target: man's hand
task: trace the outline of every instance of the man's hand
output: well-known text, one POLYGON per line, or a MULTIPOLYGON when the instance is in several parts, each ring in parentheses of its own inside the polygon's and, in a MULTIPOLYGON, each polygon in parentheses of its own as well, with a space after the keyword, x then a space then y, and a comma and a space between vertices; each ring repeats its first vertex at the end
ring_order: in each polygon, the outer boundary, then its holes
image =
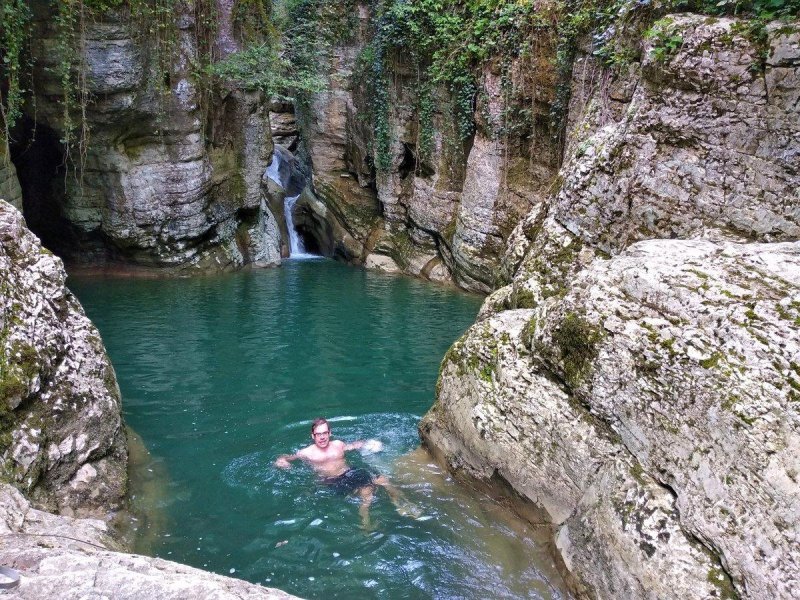
POLYGON ((283 469, 287 469, 291 468, 291 464, 286 456, 281 456, 276 459, 276 460, 274 464, 278 467, 283 469))
POLYGON ((376 439, 370 439, 365 441, 362 447, 362 452, 372 453, 376 453, 382 451, 384 447, 382 442, 376 439))

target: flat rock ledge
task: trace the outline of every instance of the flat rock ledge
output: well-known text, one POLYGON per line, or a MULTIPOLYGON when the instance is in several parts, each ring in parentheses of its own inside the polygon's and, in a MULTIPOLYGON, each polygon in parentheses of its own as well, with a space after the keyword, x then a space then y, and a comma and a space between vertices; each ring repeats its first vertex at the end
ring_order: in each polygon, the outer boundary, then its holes
POLYGON ((569 289, 530 308, 510 308, 498 299, 512 293, 503 288, 487 299, 479 321, 450 349, 442 364, 436 404, 419 425, 424 442, 452 466, 483 479, 502 477, 520 494, 549 513, 556 531, 556 542, 581 598, 793 598, 800 584, 800 243, 748 244, 702 241, 653 240, 636 243, 616 258, 595 260, 572 280, 569 289))
POLYGON ((0 484, 0 564, 20 572, 20 586, 0 593, 1 597, 37 600, 48 598, 67 600, 112 598, 116 600, 197 600, 201 599, 228 600, 279 600, 297 598, 281 591, 210 573, 169 561, 115 551, 116 546, 104 521, 90 519, 79 519, 55 515, 34 509, 16 489, 6 484, 0 484))

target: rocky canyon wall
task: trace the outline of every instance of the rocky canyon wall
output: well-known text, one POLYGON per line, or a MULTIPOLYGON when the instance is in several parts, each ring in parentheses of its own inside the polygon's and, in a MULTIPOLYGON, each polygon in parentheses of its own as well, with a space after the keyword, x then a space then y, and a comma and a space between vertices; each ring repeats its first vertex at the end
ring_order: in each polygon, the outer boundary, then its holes
POLYGON ((800 60, 800 31, 796 23, 774 23, 766 28, 766 50, 762 55, 740 21, 679 14, 657 23, 682 42, 664 56, 651 37, 641 59, 614 79, 587 53, 575 60, 567 158, 559 174, 564 184, 520 222, 510 237, 501 266, 509 283, 487 298, 476 325, 452 347, 442 364, 436 404, 421 424, 421 436, 449 465, 483 478, 500 477, 551 516, 559 549, 581 595, 603 598, 791 598, 800 581, 796 546, 800 530, 800 408, 798 390, 800 267, 797 238, 800 60))
POLYGON ((497 284, 497 269, 507 240, 516 223, 533 208, 541 204, 556 176, 560 152, 548 119, 557 77, 551 57, 555 54, 555 38, 544 34, 531 53, 500 69, 500 58, 481 73, 474 116, 476 131, 462 139, 453 112, 452 92, 443 85, 432 90, 429 133, 421 132, 419 72, 400 52, 390 58, 391 68, 387 85, 386 122, 388 143, 385 159, 377 156, 374 126, 376 117, 374 81, 363 61, 364 50, 375 33, 375 17, 365 5, 360 5, 358 33, 334 48, 328 70, 329 90, 316 96, 305 127, 307 155, 313 170, 313 188, 329 212, 327 217, 335 225, 337 253, 346 260, 388 272, 402 272, 484 293, 491 291, 497 284), (513 123, 514 115, 523 111, 525 123, 513 123), (431 135, 428 150, 423 149, 425 135, 431 135), (510 76, 513 92, 501 81, 510 76), (385 170, 376 166, 384 159, 387 163, 385 170))
POLYGON ((158 21, 146 24, 123 5, 83 24, 77 41, 78 63, 85 80, 74 93, 87 98, 75 108, 73 138, 86 126, 85 146, 73 146, 68 157, 62 140, 70 134, 64 118, 62 80, 59 75, 63 58, 55 2, 33 2, 32 55, 36 96, 26 109, 26 117, 15 134, 12 155, 21 184, 27 221, 50 248, 71 260, 111 260, 178 269, 226 269, 251 264, 279 264, 279 230, 261 189, 261 177, 270 160, 272 151, 267 104, 262 94, 224 86, 205 90, 198 74, 202 51, 222 55, 236 48, 230 37, 230 11, 218 11, 220 40, 205 40, 213 49, 200 49, 204 33, 194 3, 179 3, 166 26, 158 21))

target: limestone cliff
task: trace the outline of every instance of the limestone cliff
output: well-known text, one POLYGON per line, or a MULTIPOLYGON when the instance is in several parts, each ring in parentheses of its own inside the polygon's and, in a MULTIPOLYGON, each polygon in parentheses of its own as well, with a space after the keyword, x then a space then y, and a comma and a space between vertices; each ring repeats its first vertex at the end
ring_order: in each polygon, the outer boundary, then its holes
POLYGON ((14 483, 41 507, 54 512, 102 514, 122 507, 127 486, 127 450, 120 414, 120 396, 114 372, 98 333, 75 298, 64 285, 66 277, 61 260, 42 247, 37 238, 27 229, 20 213, 6 202, 0 200, 0 358, 0 467, 3 479, 14 483))
POLYGON ((423 439, 453 466, 486 479, 496 474, 551 515, 558 546, 580 594, 603 598, 791 598, 800 582, 796 545, 800 535, 798 356, 800 349, 800 261, 797 237, 799 119, 796 100, 800 83, 797 24, 780 23, 767 27, 764 61, 737 21, 683 15, 660 21, 681 44, 665 55, 648 46, 641 60, 614 81, 586 54, 575 63, 573 99, 568 157, 561 171, 563 187, 515 227, 501 267, 509 284, 487 298, 477 324, 451 349, 442 364, 437 403, 420 425, 423 439))
MULTIPOLYGON (((21 182, 27 222, 55 252, 72 260, 113 260, 184 269, 238 267, 252 263, 266 265, 279 263, 279 231, 261 188, 261 179, 272 153, 267 102, 261 93, 229 88, 203 88, 199 75, 202 45, 205 24, 198 21, 195 3, 175 3, 176 11, 162 24, 163 15, 153 15, 151 24, 144 24, 123 5, 84 22, 75 42, 78 66, 85 77, 76 93, 85 98, 80 107, 86 114, 73 117, 84 130, 85 145, 73 146, 67 158, 62 141, 66 136, 61 65, 64 59, 55 2, 33 2, 32 55, 36 97, 14 137, 12 155, 21 182), (64 173, 64 162, 75 172, 64 173)), ((221 10, 217 54, 231 51, 230 12, 221 10)))
POLYGON ((560 154, 548 118, 555 88, 555 39, 544 33, 531 54, 517 59, 501 74, 500 57, 481 74, 474 116, 477 130, 462 141, 452 110, 453 95, 444 84, 431 91, 430 149, 423 149, 425 132, 421 132, 419 74, 403 55, 392 56, 391 84, 387 84, 387 146, 384 158, 378 156, 374 131, 376 90, 371 89, 369 69, 360 57, 381 24, 366 5, 359 5, 358 31, 334 48, 328 68, 329 90, 315 96, 305 127, 308 158, 313 168, 313 188, 328 210, 327 220, 334 224, 338 254, 347 260, 381 270, 406 273, 484 293, 493 290, 497 281, 497 267, 507 240, 517 222, 543 200, 556 175, 560 154), (526 114, 525 123, 512 124, 513 114, 520 111, 526 114), (503 79, 511 77, 515 91, 509 94, 503 79), (376 166, 383 160, 388 162, 384 171, 376 166))

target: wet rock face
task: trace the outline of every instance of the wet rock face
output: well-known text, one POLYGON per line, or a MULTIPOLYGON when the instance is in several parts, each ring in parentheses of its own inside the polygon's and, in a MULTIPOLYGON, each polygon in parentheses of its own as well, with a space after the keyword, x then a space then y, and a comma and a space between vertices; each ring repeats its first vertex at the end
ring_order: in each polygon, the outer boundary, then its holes
POLYGON ((6 597, 36 600, 44 598, 123 598, 135 600, 156 598, 171 599, 199 598, 263 600, 288 600, 295 597, 275 589, 267 588, 236 579, 216 575, 166 560, 119 552, 104 521, 89 519, 77 519, 54 515, 34 509, 17 490, 6 484, 0 484, 0 532, 5 542, 0 549, 0 563, 20 572, 20 586, 4 593, 6 597))
MULTIPOLYGON (((53 101, 63 92, 53 69, 59 60, 51 5, 36 2, 33 50, 39 83, 36 117, 40 131, 53 131, 51 147, 38 149, 35 155, 23 152, 24 140, 15 158, 24 185, 26 171, 36 171, 40 186, 26 189, 26 213, 54 212, 66 221, 65 231, 47 231, 51 219, 42 219, 41 235, 63 245, 54 249, 71 258, 104 260, 109 258, 159 266, 216 269, 241 266, 248 263, 276 264, 280 261, 277 225, 265 202, 260 183, 272 152, 267 103, 260 94, 231 90, 215 91, 201 108, 201 94, 190 72, 198 54, 196 39, 198 26, 190 6, 175 17, 178 28, 167 74, 159 64, 159 41, 137 33, 136 17, 108 10, 101 22, 87 22, 84 58, 88 73, 87 90, 91 95, 86 117, 90 135, 85 157, 74 150, 71 158, 79 171, 78 177, 65 176, 52 164, 42 164, 50 154, 61 160, 63 150, 58 143, 64 128, 60 102, 53 101), (42 187, 42 177, 51 179, 42 187)), ((226 49, 232 40, 220 40, 226 49)))
POLYGON ((369 126, 358 119, 358 109, 354 104, 352 75, 359 48, 356 44, 343 46, 335 50, 330 68, 329 89, 316 96, 308 118, 306 151, 312 166, 313 190, 324 203, 327 223, 336 234, 333 243, 335 256, 359 264, 374 245, 374 238, 382 229, 381 208, 376 194, 374 178, 368 162, 367 141, 369 137, 369 126))
POLYGON ((41 246, 38 240, 25 226, 21 214, 7 203, 0 201, 0 352, 0 467, 3 479, 12 482, 39 506, 53 512, 102 514, 121 507, 127 484, 127 450, 120 414, 120 396, 114 372, 97 331, 85 315, 79 303, 64 285, 66 276, 61 261, 41 246))
POLYGON ((22 193, 13 163, 5 155, 5 148, 0 151, 0 199, 5 200, 20 210, 22 209, 22 193))
POLYGON ((536 309, 491 309, 450 351, 443 364, 438 402, 420 426, 425 442, 441 450, 451 464, 487 479, 496 469, 515 489, 548 511, 557 527, 557 543, 568 567, 578 577, 587 592, 598 597, 725 597, 734 591, 749 598, 789 598, 797 588, 800 570, 795 548, 800 531, 800 428, 798 360, 800 356, 800 244, 717 244, 705 241, 646 241, 609 260, 597 260, 579 274, 565 295, 544 300, 536 309))

